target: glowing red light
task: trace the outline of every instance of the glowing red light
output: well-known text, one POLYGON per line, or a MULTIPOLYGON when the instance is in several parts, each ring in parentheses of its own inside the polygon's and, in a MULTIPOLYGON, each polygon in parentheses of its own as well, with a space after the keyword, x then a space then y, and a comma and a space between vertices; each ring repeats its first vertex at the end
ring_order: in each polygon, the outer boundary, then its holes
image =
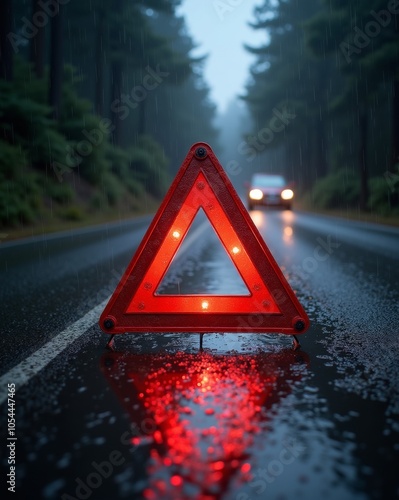
POLYGON ((147 470, 149 483, 143 495, 146 500, 154 500, 160 498, 189 498, 193 488, 199 490, 195 500, 210 498, 222 498, 231 485, 231 481, 251 481, 251 459, 250 455, 254 442, 265 429, 268 413, 263 409, 277 404, 278 400, 290 392, 290 384, 301 377, 300 371, 290 369, 304 353, 298 354, 291 350, 285 354, 278 353, 258 355, 216 356, 205 353, 193 355, 185 353, 173 355, 127 355, 123 353, 111 353, 106 355, 103 370, 110 375, 110 381, 135 423, 151 420, 153 427, 149 433, 135 437, 150 446, 147 470), (132 388, 142 397, 137 398, 138 405, 132 401, 132 388), (207 389, 206 394, 201 393, 205 385, 207 389))
POLYGON ((170 483, 174 486, 179 486, 181 485, 183 481, 181 477, 182 476, 175 475, 170 478, 170 483))
POLYGON ((225 465, 223 461, 218 461, 216 462, 212 465, 212 468, 215 470, 221 470, 223 469, 225 465))
POLYGON ((251 469, 251 465, 248 463, 246 463, 241 466, 241 471, 244 473, 246 473, 250 471, 251 469))
POLYGON ((161 432, 158 429, 156 432, 155 430, 153 437, 154 437, 154 441, 157 443, 162 443, 163 440, 161 432))
POLYGON ((146 500, 153 500, 157 497, 156 496, 155 492, 149 489, 145 489, 147 490, 144 490, 143 495, 146 500))

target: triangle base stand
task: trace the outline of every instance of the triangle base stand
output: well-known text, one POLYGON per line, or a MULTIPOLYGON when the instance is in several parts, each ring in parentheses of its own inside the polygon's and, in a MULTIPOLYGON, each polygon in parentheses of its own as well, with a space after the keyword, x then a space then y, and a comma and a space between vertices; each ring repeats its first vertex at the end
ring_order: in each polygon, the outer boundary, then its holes
MULTIPOLYGON (((116 334, 112 334, 105 347, 106 350, 114 351, 115 349, 115 343, 114 338, 116 334)), ((296 335, 292 335, 293 339, 293 350, 295 351, 300 349, 301 345, 296 335)), ((203 339, 204 333, 200 333, 200 340, 199 349, 202 353, 203 349, 203 339)))

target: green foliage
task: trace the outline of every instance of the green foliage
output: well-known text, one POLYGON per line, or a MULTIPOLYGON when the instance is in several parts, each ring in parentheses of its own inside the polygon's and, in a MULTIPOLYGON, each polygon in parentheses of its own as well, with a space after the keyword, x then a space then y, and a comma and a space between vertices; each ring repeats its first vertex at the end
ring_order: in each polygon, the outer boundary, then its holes
POLYGON ((26 172, 27 163, 26 156, 20 148, 9 144, 0 140, 0 225, 5 226, 15 226, 19 224, 28 223, 33 221, 37 212, 41 205, 41 198, 37 175, 26 172))
POLYGON ((50 108, 42 104, 31 99, 27 96, 16 93, 14 87, 10 84, 0 81, 0 121, 2 125, 3 136, 6 141, 12 144, 16 144, 26 152, 32 163, 39 166, 46 165, 50 165, 52 161, 60 160, 63 156, 67 145, 65 138, 54 128, 55 124, 49 117, 50 108))
POLYGON ((135 146, 127 151, 117 147, 110 146, 107 151, 107 159, 112 166, 112 172, 117 178, 121 180, 126 189, 134 196, 140 197, 145 192, 144 179, 136 172, 132 171, 131 166, 131 159, 140 156, 144 156, 144 170, 148 168, 145 162, 149 158, 139 147, 135 146))
POLYGON ((33 170, 29 168, 25 153, 19 147, 13 146, 5 142, 0 140, 0 224, 4 226, 14 226, 34 222, 44 209, 43 198, 50 198, 57 203, 66 204, 70 203, 74 197, 74 193, 70 185, 65 184, 61 184, 41 173, 33 170))
MULTIPOLYGON (((28 61, 33 55, 30 39, 13 58, 13 82, 0 81, 0 224, 13 225, 44 220, 51 213, 65 220, 81 220, 90 209, 107 210, 111 205, 139 209, 147 193, 160 198, 168 186, 168 157, 172 154, 180 156, 198 136, 203 140, 216 134, 212 122, 215 110, 208 98, 208 90, 202 81, 200 59, 194 60, 190 54, 194 46, 185 29, 183 18, 176 17, 175 10, 181 0, 143 0, 128 3, 118 0, 119 10, 111 0, 93 0, 91 4, 71 2, 64 7, 65 25, 63 56, 57 58, 57 67, 63 67, 59 115, 56 119, 49 104, 49 85, 55 72, 46 67, 42 78, 36 78, 36 70, 49 55, 48 36, 43 47, 37 46, 32 64, 28 61), (146 89, 145 99, 129 106, 129 119, 125 120, 111 105, 131 93, 133 89, 146 89), (114 144, 129 144, 129 148, 123 149, 114 144), (146 130, 151 130, 151 136, 144 135, 146 130), (193 112, 187 113, 187 105, 193 112), (174 133, 180 128, 182 133, 174 133)), ((33 6, 27 0, 15 6, 13 25, 33 6)))
POLYGON ((318 208, 323 209, 345 208, 352 207, 357 207, 359 196, 359 182, 357 176, 352 172, 342 169, 329 175, 315 183, 312 192, 312 197, 314 205, 318 208))
POLYGON ((30 193, 23 189, 20 183, 9 181, 0 185, 0 224, 5 227, 13 227, 21 224, 34 222, 36 214, 34 207, 32 207, 31 198, 36 205, 35 193, 30 193))
MULTIPOLYGON (((381 166, 385 164, 386 151, 390 150, 392 159, 397 157, 397 139, 391 131, 398 128, 399 118, 398 107, 394 102, 394 93, 391 88, 399 76, 399 32, 397 28, 397 17, 386 10, 388 5, 386 0, 362 0, 362 2, 344 2, 340 0, 322 0, 320 10, 305 26, 308 48, 321 59, 332 59, 342 78, 343 85, 329 100, 328 108, 338 119, 339 128, 334 135, 334 143, 344 144, 346 156, 358 162, 358 170, 361 186, 367 186, 368 171, 382 175, 381 166), (387 111, 393 119, 387 121, 387 111)), ((367 190, 363 188, 364 192, 360 196, 362 208, 366 209, 367 190)), ((376 190, 380 192, 381 186, 376 190)))
POLYGON ((386 215, 399 214, 399 189, 390 185, 384 177, 378 177, 370 179, 369 186, 370 190, 369 205, 370 210, 381 215, 386 215))
POLYGON ((111 166, 111 172, 103 172, 99 185, 107 201, 111 205, 116 205, 118 201, 122 199, 126 189, 135 196, 141 197, 145 190, 156 197, 160 197, 164 194, 167 187, 168 181, 166 173, 167 161, 160 146, 150 136, 143 136, 138 139, 135 145, 126 151, 116 147, 109 147, 107 150, 107 160, 111 166))
POLYGON ((277 108, 284 102, 293 108, 297 117, 282 134, 265 147, 265 164, 279 154, 282 163, 295 172, 297 184, 309 188, 319 179, 336 170, 335 166, 356 165, 355 175, 359 178, 359 186, 363 189, 359 201, 365 210, 366 206, 368 172, 381 178, 390 158, 397 158, 397 140, 392 132, 398 128, 399 119, 398 106, 393 99, 397 93, 392 85, 399 79, 399 32, 397 28, 397 16, 387 13, 387 0, 369 0, 350 2, 341 0, 293 1, 262 0, 254 10, 255 20, 251 27, 267 32, 267 40, 263 46, 247 48, 256 58, 245 98, 257 128, 255 134, 269 121, 273 108, 277 108), (377 18, 382 20, 383 26, 378 26, 377 18), (384 11, 381 19, 376 13, 384 11))
POLYGON ((101 182, 100 186, 103 193, 106 201, 109 205, 114 206, 120 201, 123 196, 124 192, 124 187, 119 180, 115 176, 110 173, 104 173, 101 178, 101 182))
POLYGON ((0 183, 0 224, 5 227, 10 227, 33 222, 41 207, 41 195, 37 174, 27 174, 16 179, 4 181, 0 183))
MULTIPOLYGON (((111 171, 123 184, 126 189, 133 195, 137 197, 142 196, 145 191, 144 182, 145 184, 145 176, 141 175, 139 171, 131 168, 132 162, 136 165, 137 162, 144 172, 150 168, 151 160, 152 156, 147 154, 147 152, 141 149, 139 143, 128 150, 124 150, 120 148, 110 146, 107 150, 107 159, 111 166, 111 171), (139 158, 143 161, 136 162, 139 158)), ((151 140, 151 144, 153 145, 153 150, 156 154, 158 146, 155 142, 151 140)), ((161 164, 165 167, 165 164, 161 164)))
POLYGON ((32 163, 40 168, 53 162, 62 160, 67 146, 67 141, 57 128, 57 124, 50 118, 51 109, 47 104, 48 85, 46 79, 36 79, 32 74, 32 70, 29 64, 19 58, 16 58, 15 80, 11 83, 0 81, 0 121, 2 125, 3 136, 8 142, 17 144, 25 150, 32 163))
POLYGON ((124 183, 127 189, 134 197, 138 198, 143 196, 145 192, 145 189, 143 185, 136 179, 132 176, 131 176, 126 179, 124 183))
POLYGON ((80 175, 91 183, 99 185, 103 174, 110 170, 110 165, 106 158, 106 154, 109 138, 109 128, 105 125, 109 123, 92 113, 92 104, 88 100, 80 98, 76 93, 75 86, 80 79, 76 77, 75 71, 71 66, 66 66, 64 72, 62 108, 58 126, 59 131, 67 139, 68 143, 63 149, 61 162, 67 172, 79 168, 80 175))
POLYGON ((19 56, 16 56, 14 60, 14 78, 12 85, 13 90, 17 95, 24 96, 34 102, 39 103, 44 106, 50 111, 50 107, 48 105, 48 70, 47 68, 43 79, 36 78, 31 64, 26 60, 19 56))
POLYGON ((32 164, 43 170, 52 165, 53 161, 62 161, 65 155, 65 151, 68 145, 66 138, 53 128, 47 128, 41 132, 30 145, 30 147, 25 148, 30 151, 32 164))
POLYGON ((96 191, 91 197, 90 202, 90 206, 96 211, 98 211, 102 209, 106 206, 107 206, 107 202, 106 198, 103 193, 96 191))
POLYGON ((63 170, 67 172, 79 166, 80 175, 94 183, 99 181, 103 172, 109 170, 109 165, 105 159, 105 149, 109 137, 108 130, 103 124, 107 123, 91 113, 92 105, 89 101, 78 96, 75 89, 76 84, 79 80, 73 68, 66 66, 64 70, 63 87, 63 95, 60 120, 57 124, 49 118, 51 109, 45 104, 47 92, 47 84, 45 80, 35 80, 29 72, 29 65, 19 62, 18 66, 19 84, 15 85, 0 81, 0 119, 6 140, 19 145, 25 150, 33 165, 44 171, 55 162, 65 166, 63 170), (20 80, 33 82, 31 86, 22 85, 20 80))
POLYGON ((58 211, 58 214, 62 219, 70 221, 80 221, 84 220, 85 216, 85 215, 81 207, 74 205, 58 211))
POLYGON ((114 174, 119 178, 125 181, 129 178, 129 155, 127 151, 123 149, 118 147, 114 147, 110 145, 107 149, 106 155, 108 162, 112 165, 111 169, 113 174, 114 174))
POLYGON ((19 176, 22 171, 26 168, 27 162, 25 154, 20 147, 13 146, 4 141, 0 140, 0 183, 4 181, 13 179, 15 177, 19 176))
POLYGON ((44 184, 44 194, 49 197, 56 202, 64 205, 69 203, 73 201, 75 197, 75 193, 70 185, 65 183, 60 183, 47 178, 44 184))
MULTIPOLYGON (((86 209, 77 205, 70 206, 71 202, 76 201, 76 196, 70 184, 68 174, 72 172, 80 175, 93 186, 97 186, 101 191, 94 194, 90 206, 100 209, 116 205, 123 200, 127 192, 141 200, 146 188, 156 196, 161 196, 165 191, 167 161, 160 146, 151 137, 143 137, 128 151, 109 145, 109 122, 90 113, 91 103, 78 97, 73 88, 75 75, 71 68, 66 68, 63 88, 64 96, 60 119, 57 124, 49 118, 50 109, 40 101, 44 94, 41 90, 44 84, 33 79, 32 93, 37 101, 29 97, 29 90, 21 86, 16 88, 5 82, 0 81, 0 119, 5 140, 0 140, 0 178, 1 184, 0 223, 6 226, 34 222, 45 208, 44 200, 49 199, 63 207, 55 210, 56 214, 64 220, 81 220, 86 209), (54 161, 59 166, 56 170, 54 161)), ((20 64, 19 72, 23 75, 29 65, 20 64)))
POLYGON ((145 187, 148 192, 156 197, 160 197, 164 194, 168 184, 168 180, 166 172, 167 162, 162 149, 150 136, 141 136, 137 142, 136 147, 132 148, 128 151, 129 155, 129 171, 132 176, 140 181, 145 187))

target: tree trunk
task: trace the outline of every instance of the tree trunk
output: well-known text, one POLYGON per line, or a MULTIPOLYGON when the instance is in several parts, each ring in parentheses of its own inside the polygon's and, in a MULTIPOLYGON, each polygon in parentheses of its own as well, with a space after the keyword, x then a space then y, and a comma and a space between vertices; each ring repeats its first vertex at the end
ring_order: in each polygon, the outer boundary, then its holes
POLYGON ((367 206, 369 194, 368 179, 367 156, 367 136, 368 122, 367 107, 364 105, 359 105, 359 163, 360 185, 360 191, 359 206, 361 211, 366 211, 368 207, 367 206))
MULTIPOLYGON (((42 27, 38 28, 37 34, 31 39, 30 46, 30 61, 33 65, 34 70, 38 78, 44 78, 45 62, 45 26, 42 27)), ((39 0, 32 0, 32 18, 36 12, 42 11, 42 8, 39 4, 39 0)))
POLYGON ((315 83, 317 83, 316 94, 316 114, 314 119, 315 141, 316 141, 315 148, 315 157, 316 163, 315 168, 317 179, 325 177, 328 173, 327 164, 326 145, 327 143, 325 135, 326 135, 325 131, 326 129, 325 120, 327 105, 325 97, 325 90, 328 86, 329 82, 328 78, 330 76, 330 67, 325 63, 317 68, 315 83))
POLYGON ((139 106, 139 110, 138 131, 138 135, 145 135, 145 131, 146 107, 145 102, 146 104, 146 99, 145 99, 140 102, 139 106))
POLYGON ((12 0, 1 0, 0 3, 0 78, 8 81, 12 81, 13 75, 13 62, 12 45, 6 36, 12 31, 12 0))
MULTIPOLYGON (((117 22, 113 27, 111 31, 111 39, 113 55, 113 61, 111 67, 111 103, 120 103, 121 97, 123 77, 123 68, 121 48, 121 38, 120 27, 117 22)), ((114 146, 122 146, 122 121, 116 112, 112 114, 113 131, 113 135, 112 137, 114 146)), ((116 13, 123 13, 123 0, 115 0, 114 7, 116 13)))
MULTIPOLYGON (((122 71, 123 67, 121 62, 119 60, 112 62, 111 71, 111 82, 112 102, 120 102, 121 97, 122 83, 122 71)), ((113 130, 113 142, 114 146, 121 146, 122 140, 122 121, 116 112, 112 114, 113 130)))
POLYGON ((51 44, 50 67, 49 103, 53 110, 53 118, 58 120, 60 115, 62 88, 63 62, 63 6, 59 5, 59 13, 53 17, 51 23, 51 44))
POLYGON ((394 171, 396 164, 399 164, 399 80, 393 80, 393 92, 392 115, 392 165, 394 171))
POLYGON ((315 170, 317 173, 317 179, 324 178, 327 174, 326 156, 325 147, 326 142, 325 140, 324 123, 322 117, 319 115, 317 115, 314 123, 315 129, 315 162, 316 160, 315 170))
POLYGON ((98 21, 96 33, 96 73, 95 96, 95 111, 98 116, 103 116, 104 110, 104 59, 105 55, 104 53, 105 27, 104 23, 105 15, 104 11, 100 9, 98 16, 98 21))

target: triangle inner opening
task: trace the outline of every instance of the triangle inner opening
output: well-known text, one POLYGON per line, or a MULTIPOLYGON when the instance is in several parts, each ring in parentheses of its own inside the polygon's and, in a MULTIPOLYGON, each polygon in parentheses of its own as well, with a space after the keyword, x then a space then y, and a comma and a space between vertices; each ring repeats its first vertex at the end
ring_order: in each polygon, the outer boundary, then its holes
POLYGON ((171 295, 215 295, 238 296, 251 296, 249 290, 218 236, 204 211, 200 207, 184 239, 156 290, 156 295, 164 296, 171 295))

